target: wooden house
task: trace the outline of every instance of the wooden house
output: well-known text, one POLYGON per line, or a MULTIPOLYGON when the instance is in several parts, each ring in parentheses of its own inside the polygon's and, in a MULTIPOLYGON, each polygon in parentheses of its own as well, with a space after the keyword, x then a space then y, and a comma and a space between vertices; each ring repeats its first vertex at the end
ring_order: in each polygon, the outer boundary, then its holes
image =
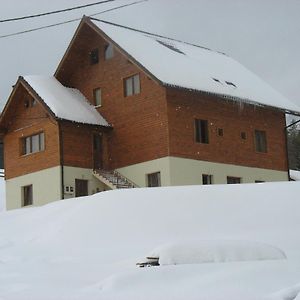
POLYGON ((11 209, 33 204, 38 205, 65 198, 86 195, 109 189, 124 187, 143 187, 202 184, 243 183, 288 180, 288 169, 285 127, 285 113, 299 113, 300 109, 281 95, 255 75, 225 54, 195 45, 159 36, 110 23, 84 17, 53 76, 27 76, 19 78, 1 115, 0 129, 4 137, 4 153, 7 199, 7 208, 11 209))

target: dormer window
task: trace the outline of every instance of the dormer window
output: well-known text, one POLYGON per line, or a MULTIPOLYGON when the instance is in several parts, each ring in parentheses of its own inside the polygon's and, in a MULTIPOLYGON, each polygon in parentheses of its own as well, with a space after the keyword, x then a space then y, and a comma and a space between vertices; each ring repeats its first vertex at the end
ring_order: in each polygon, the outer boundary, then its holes
POLYGON ((90 55, 90 63, 91 65, 96 64, 99 62, 99 52, 98 48, 96 48, 92 50, 89 55, 90 55))
POLYGON ((114 55, 114 49, 112 44, 110 43, 106 45, 104 51, 104 56, 105 60, 107 60, 111 59, 114 55))

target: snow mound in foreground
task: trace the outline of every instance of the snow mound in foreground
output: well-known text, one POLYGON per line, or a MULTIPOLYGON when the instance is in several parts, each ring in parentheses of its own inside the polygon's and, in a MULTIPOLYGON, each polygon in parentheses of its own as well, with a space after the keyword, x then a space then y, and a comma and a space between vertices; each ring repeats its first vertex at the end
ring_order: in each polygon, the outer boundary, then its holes
POLYGON ((187 264, 192 264, 218 262, 249 261, 262 260, 285 259, 286 257, 285 253, 281 250, 272 246, 263 243, 248 241, 237 241, 215 240, 210 240, 206 241, 198 241, 180 242, 163 245, 153 250, 147 257, 155 257, 159 258, 159 264, 162 265, 187 264))

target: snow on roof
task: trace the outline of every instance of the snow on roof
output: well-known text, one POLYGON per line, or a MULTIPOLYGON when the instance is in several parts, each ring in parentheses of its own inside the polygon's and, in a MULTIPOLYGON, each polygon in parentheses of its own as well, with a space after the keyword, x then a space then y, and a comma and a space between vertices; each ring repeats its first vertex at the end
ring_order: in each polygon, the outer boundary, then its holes
POLYGON ((38 76, 34 75, 32 76, 25 76, 24 79, 40 97, 55 115, 57 117, 63 119, 77 122, 82 123, 94 125, 109 126, 108 122, 107 122, 87 100, 81 93, 79 90, 71 88, 64 87, 57 79, 52 76, 38 76))
POLYGON ((117 44, 153 75, 166 85, 176 86, 235 98, 248 102, 275 107, 290 112, 300 112, 300 107, 288 100, 260 78, 233 59, 222 53, 213 51, 209 49, 165 38, 159 37, 117 26, 105 23, 92 19, 91 21, 117 44))

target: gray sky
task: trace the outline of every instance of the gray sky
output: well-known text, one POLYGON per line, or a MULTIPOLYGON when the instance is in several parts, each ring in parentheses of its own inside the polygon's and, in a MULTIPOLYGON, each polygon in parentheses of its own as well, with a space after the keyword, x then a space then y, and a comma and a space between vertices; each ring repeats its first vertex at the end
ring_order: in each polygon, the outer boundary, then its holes
MULTIPOLYGON (((226 53, 253 71, 285 96, 300 106, 300 0, 158 0, 149 0, 143 3, 97 16, 100 18, 195 43, 226 53)), ((11 91, 11 86, 16 82, 18 75, 43 74, 53 74, 68 45, 79 21, 65 25, 9 38, 0 39, 0 109, 5 103, 11 91)), ((38 13, 95 2, 97 0, 29 0, 25 1, 15 0, 0 0, 1 7, 0 14, 0 19, 38 13)), ((23 21, 8 23, 0 23, 0 35, 6 34, 63 21, 102 11, 109 8, 136 1, 137 0, 117 0, 111 3, 92 7, 71 12, 23 21)))

